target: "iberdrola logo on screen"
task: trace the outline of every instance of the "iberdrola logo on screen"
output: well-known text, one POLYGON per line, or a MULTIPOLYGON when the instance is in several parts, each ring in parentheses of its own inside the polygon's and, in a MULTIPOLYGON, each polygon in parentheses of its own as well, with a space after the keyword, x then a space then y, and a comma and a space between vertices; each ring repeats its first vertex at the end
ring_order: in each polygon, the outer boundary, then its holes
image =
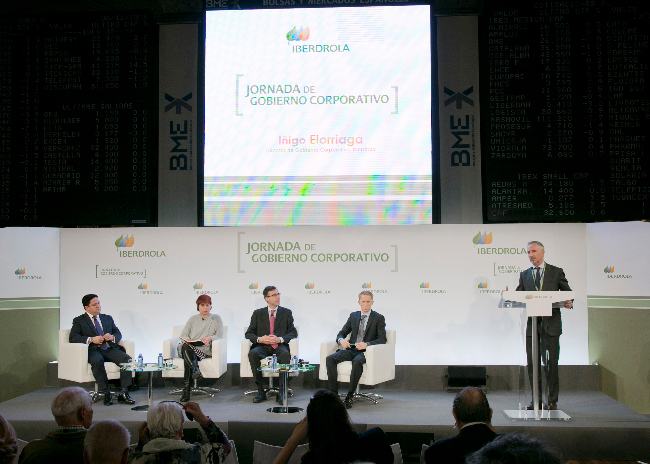
MULTIPOLYGON (((350 50, 347 44, 317 44, 313 45, 300 44, 292 46, 292 53, 310 53, 314 52, 318 53, 329 52, 349 52, 350 50)), ((309 27, 302 28, 302 26, 297 30, 295 26, 290 30, 286 34, 287 43, 296 42, 306 42, 310 37, 311 32, 309 27)))
POLYGON ((116 248, 119 252, 119 257, 130 257, 134 258, 151 257, 166 257, 165 251, 161 250, 157 251, 153 250, 140 251, 120 250, 120 248, 129 248, 133 247, 135 242, 133 233, 129 238, 129 233, 125 234, 122 234, 119 238, 115 240, 114 244, 116 248))
POLYGON ((303 29, 302 26, 297 30, 295 26, 286 34, 287 41, 307 41, 310 35, 310 31, 309 26, 303 29))

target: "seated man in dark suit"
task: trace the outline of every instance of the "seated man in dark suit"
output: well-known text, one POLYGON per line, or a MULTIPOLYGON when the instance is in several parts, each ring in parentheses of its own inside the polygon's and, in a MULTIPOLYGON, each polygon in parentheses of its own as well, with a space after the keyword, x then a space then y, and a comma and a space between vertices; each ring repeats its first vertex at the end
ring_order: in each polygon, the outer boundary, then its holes
POLYGON ((479 387, 466 387, 454 397, 452 413, 459 431, 457 436, 440 439, 436 441, 425 450, 425 464, 432 464, 442 463, 449 464, 461 464, 465 462, 465 457, 474 452, 493 440, 497 435, 491 424, 492 410, 484 393, 479 387))
POLYGON ((338 394, 337 371, 338 362, 352 361, 352 367, 349 390, 344 401, 345 408, 351 408, 357 386, 363 371, 363 365, 366 361, 364 353, 368 345, 386 344, 385 317, 371 309, 374 302, 372 291, 362 291, 359 295, 359 305, 362 310, 351 313, 347 321, 336 338, 341 348, 326 358, 326 365, 328 377, 328 389, 338 394), (350 339, 351 343, 346 340, 347 334, 351 334, 350 339))
MULTIPOLYGON (((104 405, 113 405, 110 391, 108 387, 108 380, 104 365, 105 360, 117 364, 130 362, 131 358, 118 343, 122 337, 121 333, 115 324, 112 317, 101 313, 101 306, 97 294, 88 294, 81 299, 86 313, 74 318, 69 337, 69 343, 84 343, 88 345, 88 361, 91 365, 93 375, 98 384, 98 390, 104 392, 104 405)), ((118 397, 118 402, 128 404, 134 404, 128 393, 128 387, 131 383, 132 372, 122 371, 120 376, 121 384, 121 391, 118 397)))
MULTIPOLYGON (((297 337, 296 330, 291 310, 280 306, 280 294, 275 286, 267 286, 263 291, 263 296, 269 306, 255 310, 251 318, 250 324, 245 334, 246 338, 252 342, 248 357, 258 391, 258 396, 253 399, 254 404, 267 400, 263 384, 263 376, 259 369, 261 365, 261 359, 274 354, 277 356, 278 364, 290 364, 291 358, 288 342, 297 337)), ((284 397, 279 393, 275 399, 279 404, 283 403, 284 397)), ((280 377, 280 391, 283 391, 282 377, 280 377)))

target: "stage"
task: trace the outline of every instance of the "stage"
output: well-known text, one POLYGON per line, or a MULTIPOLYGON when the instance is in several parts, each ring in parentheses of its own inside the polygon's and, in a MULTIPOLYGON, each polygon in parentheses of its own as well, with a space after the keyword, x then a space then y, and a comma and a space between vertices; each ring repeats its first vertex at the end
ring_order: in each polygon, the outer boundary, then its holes
MULTIPOLYGON (((561 450, 565 459, 578 460, 650 460, 650 416, 639 414, 598 391, 562 391, 558 407, 572 417, 570 421, 509 421, 504 413, 504 409, 516 409, 519 402, 519 392, 507 391, 488 391, 488 399, 494 412, 493 424, 498 433, 526 433, 544 439, 561 450)), ((405 462, 414 462, 421 446, 431 440, 456 435, 451 411, 454 394, 442 391, 393 390, 377 388, 371 391, 385 396, 377 405, 359 400, 349 412, 352 420, 360 430, 379 425, 388 434, 392 442, 400 442, 405 462)), ((253 440, 257 440, 282 446, 303 414, 270 414, 266 409, 277 405, 273 399, 261 404, 252 404, 252 396, 243 396, 244 388, 225 388, 213 398, 205 395, 193 397, 203 409, 236 443, 239 463, 250 464, 252 457, 253 440)), ((26 440, 42 437, 56 426, 49 409, 58 388, 45 388, 1 403, 0 412, 15 428, 19 438, 26 440)), ((134 443, 137 427, 146 417, 146 413, 133 411, 130 406, 116 403, 112 406, 104 406, 101 401, 94 405, 94 421, 110 418, 124 423, 130 429, 134 443)), ((313 390, 296 387, 289 405, 306 408, 313 390)), ((156 387, 153 393, 154 401, 179 398, 167 393, 170 388, 156 387)), ((137 405, 147 404, 146 387, 130 393, 137 405)))

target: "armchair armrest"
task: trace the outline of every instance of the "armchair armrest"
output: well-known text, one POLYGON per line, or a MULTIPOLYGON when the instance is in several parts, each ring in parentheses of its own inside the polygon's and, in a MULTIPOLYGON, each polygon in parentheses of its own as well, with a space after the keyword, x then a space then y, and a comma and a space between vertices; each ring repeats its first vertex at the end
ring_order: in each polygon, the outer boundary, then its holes
POLYGON ((325 366, 326 364, 326 357, 337 351, 338 343, 334 341, 329 341, 327 342, 322 342, 320 349, 320 357, 319 380, 327 380, 327 375, 325 366))
POLYGON ((227 339, 223 338, 211 341, 212 357, 208 359, 217 375, 220 376, 224 374, 227 370, 227 339))
POLYGON ((135 359, 135 353, 134 342, 130 340, 126 340, 122 339, 118 344, 125 348, 126 353, 133 359, 135 359))
POLYGON ((80 343, 61 343, 59 346, 58 373, 58 378, 77 382, 86 382, 88 367, 88 345, 80 343))
POLYGON ((293 338, 295 339, 290 340, 289 345, 291 359, 294 356, 298 356, 298 338, 293 338))
POLYGON ((180 342, 180 338, 172 338, 163 341, 163 349, 162 353, 164 359, 168 359, 179 358, 180 356, 177 351, 177 347, 180 342))
POLYGON ((379 345, 373 345, 368 347, 365 352, 366 364, 365 374, 367 383, 371 385, 394 379, 395 377, 395 345, 389 344, 383 344, 379 345))

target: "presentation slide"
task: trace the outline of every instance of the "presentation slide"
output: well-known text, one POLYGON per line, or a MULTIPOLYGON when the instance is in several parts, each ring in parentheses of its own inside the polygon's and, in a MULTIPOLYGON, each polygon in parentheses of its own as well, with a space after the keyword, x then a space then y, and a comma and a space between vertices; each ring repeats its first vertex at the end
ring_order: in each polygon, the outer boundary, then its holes
POLYGON ((427 224, 432 220, 431 61, 430 14, 428 5, 408 6, 267 10, 207 11, 206 34, 204 209, 204 225, 223 226, 265 225, 300 225, 427 224))

